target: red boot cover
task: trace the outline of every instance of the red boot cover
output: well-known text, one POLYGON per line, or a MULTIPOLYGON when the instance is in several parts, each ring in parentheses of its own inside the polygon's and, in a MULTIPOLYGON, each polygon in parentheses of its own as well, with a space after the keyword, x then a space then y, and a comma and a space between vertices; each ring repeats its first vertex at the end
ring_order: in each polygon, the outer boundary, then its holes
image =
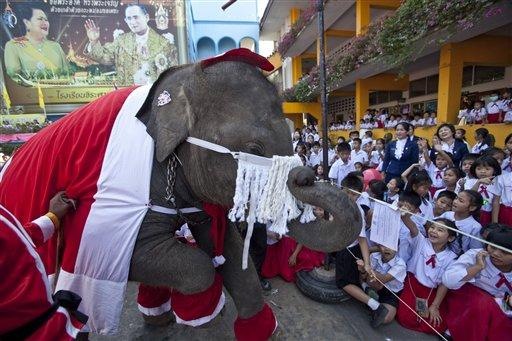
POLYGON ((138 307, 139 311, 146 315, 151 316, 157 316, 167 312, 171 310, 170 298, 171 294, 171 289, 163 287, 154 287, 143 284, 139 284, 138 296, 137 299, 138 307))
POLYGON ((171 298, 172 306, 176 319, 177 323, 193 326, 199 326, 213 320, 220 312, 224 306, 225 302, 225 297, 222 291, 222 277, 216 273, 213 285, 206 290, 197 294, 185 295, 175 290, 171 291, 171 298))
POLYGON ((234 324, 234 328, 236 339, 239 341, 263 341, 269 339, 277 327, 278 323, 270 307, 266 303, 260 312, 249 318, 245 319, 237 318, 234 324))

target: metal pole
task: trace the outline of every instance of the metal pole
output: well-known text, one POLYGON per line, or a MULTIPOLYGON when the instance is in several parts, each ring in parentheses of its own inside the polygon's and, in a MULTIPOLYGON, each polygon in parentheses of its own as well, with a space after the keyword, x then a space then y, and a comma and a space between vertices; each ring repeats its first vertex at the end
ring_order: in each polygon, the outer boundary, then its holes
POLYGON ((317 0, 318 33, 319 45, 319 61, 318 65, 319 69, 320 95, 321 101, 322 123, 322 135, 323 139, 322 143, 323 163, 324 175, 323 173, 324 180, 328 180, 328 136, 327 113, 327 104, 326 81, 325 54, 324 29, 324 19, 323 6, 324 8, 323 0, 317 0))

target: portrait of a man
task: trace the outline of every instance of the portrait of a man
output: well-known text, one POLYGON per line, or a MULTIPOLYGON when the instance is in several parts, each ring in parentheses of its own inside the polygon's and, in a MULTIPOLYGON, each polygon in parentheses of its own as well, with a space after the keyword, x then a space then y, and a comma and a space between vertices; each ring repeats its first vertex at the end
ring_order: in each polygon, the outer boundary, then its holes
POLYGON ((129 4, 125 10, 125 21, 131 32, 122 33, 111 42, 102 45, 100 41, 100 27, 91 19, 86 20, 85 27, 89 41, 84 52, 90 58, 101 64, 108 65, 114 65, 117 73, 117 83, 121 86, 126 86, 134 84, 146 84, 155 81, 159 74, 170 67, 178 64, 177 50, 175 46, 148 26, 149 15, 145 6, 136 4, 129 4))

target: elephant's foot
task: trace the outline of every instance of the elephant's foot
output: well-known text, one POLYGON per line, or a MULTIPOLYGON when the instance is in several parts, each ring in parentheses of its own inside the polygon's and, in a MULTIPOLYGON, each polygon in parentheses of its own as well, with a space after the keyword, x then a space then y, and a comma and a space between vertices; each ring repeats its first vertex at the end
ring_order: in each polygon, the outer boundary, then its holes
POLYGON ((147 315, 143 313, 142 314, 143 319, 146 324, 148 325, 160 327, 166 326, 170 324, 175 322, 175 318, 172 312, 168 311, 160 315, 154 316, 147 315))

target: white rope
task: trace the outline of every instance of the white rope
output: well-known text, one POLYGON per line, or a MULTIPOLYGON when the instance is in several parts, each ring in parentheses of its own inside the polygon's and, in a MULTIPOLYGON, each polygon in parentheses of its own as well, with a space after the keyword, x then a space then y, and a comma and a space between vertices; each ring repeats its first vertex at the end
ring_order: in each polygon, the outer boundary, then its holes
MULTIPOLYGON (((378 282, 390 292, 402 303, 411 311, 422 321, 430 327, 442 340, 447 341, 447 339, 440 333, 428 322, 421 316, 418 314, 416 310, 411 307, 394 292, 383 282, 376 276, 372 276, 372 278, 376 279, 378 282)), ((357 260, 359 259, 347 248, 347 249, 352 256, 357 260)))
MULTIPOLYGON (((415 216, 425 221, 433 223, 441 226, 449 230, 453 231, 457 233, 477 240, 483 243, 506 252, 512 254, 512 250, 488 241, 458 229, 455 229, 451 227, 436 221, 428 219, 416 213, 412 213, 404 209, 393 206, 390 204, 381 200, 368 196, 369 199, 386 206, 390 207, 391 209, 398 210, 402 212, 410 214, 411 216, 415 216)), ((354 193, 361 195, 362 193, 352 189, 344 188, 354 193)), ((323 180, 318 182, 324 182, 323 180)), ((447 219, 446 217, 442 219, 447 219)))

